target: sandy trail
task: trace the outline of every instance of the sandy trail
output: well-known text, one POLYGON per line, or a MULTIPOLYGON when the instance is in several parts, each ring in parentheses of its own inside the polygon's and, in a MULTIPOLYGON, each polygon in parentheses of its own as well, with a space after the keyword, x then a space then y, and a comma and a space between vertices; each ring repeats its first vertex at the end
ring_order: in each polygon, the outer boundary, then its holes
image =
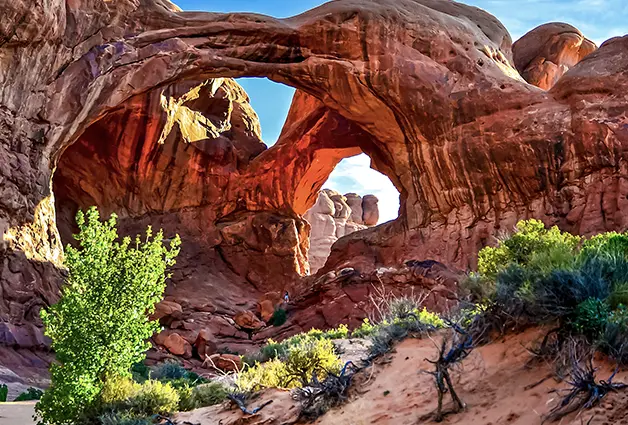
POLYGON ((29 425, 37 423, 32 419, 35 412, 34 407, 36 403, 35 401, 30 401, 28 402, 0 403, 0 425, 29 425))

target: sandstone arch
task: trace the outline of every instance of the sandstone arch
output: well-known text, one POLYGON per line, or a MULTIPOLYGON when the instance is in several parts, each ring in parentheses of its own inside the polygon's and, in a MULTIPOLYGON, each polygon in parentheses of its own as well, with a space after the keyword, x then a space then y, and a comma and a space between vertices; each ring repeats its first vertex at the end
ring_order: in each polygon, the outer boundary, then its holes
MULTIPOLYGON (((512 66, 511 41, 507 31, 494 17, 473 7, 435 0, 337 0, 294 18, 282 20, 251 14, 182 13, 166 0, 51 2, 35 7, 5 0, 0 6, 12 20, 0 28, 0 82, 0 153, 10 166, 0 169, 3 195, 0 210, 0 230, 6 241, 2 254, 3 318, 30 321, 19 305, 37 298, 33 306, 50 302, 51 287, 44 291, 40 271, 32 286, 24 289, 25 271, 35 267, 25 259, 56 262, 60 252, 51 201, 51 177, 64 152, 94 125, 110 117, 135 98, 180 82, 246 76, 262 76, 296 87, 300 119, 290 118, 284 131, 285 143, 252 159, 231 197, 218 205, 223 227, 248 219, 251 226, 256 212, 295 218, 314 202, 312 190, 333 162, 360 150, 371 156, 374 166, 388 176, 402 194, 400 219, 354 238, 345 238, 334 247, 328 268, 357 262, 365 267, 416 258, 430 258, 461 266, 472 265, 476 248, 489 242, 498 229, 511 227, 519 218, 538 217, 579 234, 625 228, 628 187, 626 180, 626 74, 628 37, 610 40, 563 75, 548 92, 525 83, 512 66), (322 165, 315 157, 297 157, 302 179, 287 179, 287 173, 269 168, 273 161, 299 152, 300 144, 321 143, 319 151, 330 154, 322 165), (271 173, 274 177, 256 181, 263 173, 271 173), (331 134, 345 134, 343 140, 332 139, 331 134)), ((298 247, 294 250, 294 271, 298 270, 298 247)))

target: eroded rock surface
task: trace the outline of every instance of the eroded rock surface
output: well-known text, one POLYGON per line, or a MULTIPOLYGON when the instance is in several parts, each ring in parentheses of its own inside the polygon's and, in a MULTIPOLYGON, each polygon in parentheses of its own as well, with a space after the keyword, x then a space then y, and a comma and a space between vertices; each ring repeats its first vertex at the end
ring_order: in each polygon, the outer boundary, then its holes
MULTIPOLYGON (((0 0, 0 234, 0 320, 20 327, 38 323, 38 309, 56 300, 60 280, 61 240, 67 240, 71 213, 94 202, 103 210, 121 213, 121 233, 132 233, 151 224, 183 237, 183 248, 166 298, 181 305, 183 314, 169 326, 191 346, 202 329, 209 329, 223 345, 237 348, 250 343, 250 335, 236 328, 232 318, 240 311, 253 311, 266 292, 290 289, 295 300, 308 291, 300 277, 307 275, 308 223, 301 217, 316 201, 318 192, 338 161, 363 152, 372 158, 372 167, 387 175, 400 192, 400 214, 398 220, 340 238, 318 277, 350 268, 365 276, 384 266, 399 266, 409 259, 432 260, 462 268, 473 267, 478 248, 493 243, 498 232, 511 229, 519 219, 535 217, 580 235, 627 228, 628 197, 627 171, 628 37, 612 39, 585 57, 590 46, 580 35, 552 30, 523 38, 516 56, 530 81, 552 88, 546 92, 522 80, 513 63, 510 35, 497 19, 481 10, 453 2, 430 0, 337 0, 293 18, 277 19, 258 15, 181 12, 166 0, 64 2, 60 0, 31 3, 0 0), (259 139, 245 101, 228 78, 263 76, 298 89, 279 143, 266 150, 259 139), (529 65, 538 57, 557 65, 560 72, 529 65), (525 49, 538 35, 540 48, 525 49), (58 191, 58 221, 52 191, 58 191)), ((329 324, 347 317, 342 305, 333 305, 337 316, 324 319, 329 324)), ((376 222, 375 214, 362 212, 366 225, 376 222)))
POLYGON ((540 26, 527 33, 523 37, 513 44, 513 50, 514 64, 525 80, 534 85, 546 90, 551 89, 562 76, 571 68, 577 64, 585 57, 597 49, 595 43, 588 39, 576 28, 570 25, 562 23, 549 23, 540 26))

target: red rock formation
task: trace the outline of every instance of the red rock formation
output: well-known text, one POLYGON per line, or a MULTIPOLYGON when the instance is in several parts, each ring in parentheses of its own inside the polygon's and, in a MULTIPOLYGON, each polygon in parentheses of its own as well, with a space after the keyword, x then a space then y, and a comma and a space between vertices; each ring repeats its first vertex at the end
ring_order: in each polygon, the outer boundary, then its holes
POLYGON ((597 49, 595 43, 588 39, 576 28, 570 25, 562 23, 548 23, 533 29, 513 44, 514 65, 526 81, 545 90, 551 89, 562 76, 585 57, 597 49))
POLYGON ((0 33, 0 232, 5 236, 0 255, 0 319, 16 324, 36 322, 38 307, 54 301, 59 279, 60 241, 55 222, 51 180, 55 170, 63 178, 54 184, 78 200, 106 202, 100 207, 125 211, 122 227, 131 232, 150 223, 183 234, 185 247, 167 294, 182 305, 181 337, 193 343, 199 328, 212 329, 218 338, 236 343, 242 336, 230 321, 237 310, 254 309, 246 300, 257 300, 267 290, 280 291, 306 272, 307 226, 300 216, 314 204, 319 188, 340 159, 363 152, 371 156, 373 167, 387 175, 400 192, 400 215, 397 221, 343 238, 334 248, 324 273, 350 265, 361 273, 409 259, 433 259, 462 267, 473 266, 476 251, 521 218, 534 217, 581 235, 627 228, 628 185, 625 181, 628 138, 626 131, 628 37, 613 39, 572 67, 547 93, 523 81, 513 66, 509 34, 495 18, 478 9, 451 2, 428 0, 338 0, 288 20, 245 14, 180 13, 166 0, 65 2, 58 0, 34 5, 3 0, 0 33), (275 147, 259 153, 257 140, 221 139, 227 121, 225 113, 207 116, 209 104, 225 104, 225 95, 181 100, 179 86, 219 77, 262 76, 299 88, 281 138, 275 147), (165 88, 168 114, 151 112, 165 88), (176 128, 164 145, 157 145, 163 125, 176 128), (97 171, 99 161, 116 169, 105 177, 97 171), (95 176, 78 197, 83 178, 93 169, 95 176), (130 120, 145 119, 141 125, 124 126, 124 113, 130 120), (176 127, 194 116, 187 133, 176 127), (193 145, 177 146, 186 133, 193 145), (97 181, 115 175, 128 180, 97 181), (200 130, 214 143, 197 138, 200 130), (140 138, 132 132, 153 129, 140 138))

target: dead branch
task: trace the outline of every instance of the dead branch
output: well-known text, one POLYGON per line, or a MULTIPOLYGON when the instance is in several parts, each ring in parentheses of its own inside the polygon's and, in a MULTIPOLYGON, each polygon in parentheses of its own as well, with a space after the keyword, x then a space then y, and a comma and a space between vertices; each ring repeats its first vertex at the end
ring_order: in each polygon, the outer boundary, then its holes
POLYGON ((227 395, 227 398, 238 406, 242 412, 248 415, 255 415, 265 407, 273 402, 273 400, 269 400, 257 407, 252 410, 247 409, 246 405, 247 395, 240 393, 231 393, 227 395))
MULTIPOLYGON (((596 405, 609 393, 628 387, 628 385, 623 383, 613 383, 613 378, 617 375, 618 367, 607 380, 596 381, 595 375, 598 369, 593 367, 591 354, 584 360, 579 359, 576 350, 572 348, 571 355, 572 369, 566 382, 571 388, 556 391, 565 394, 561 401, 554 407, 544 419, 542 423, 549 422, 554 422, 574 412, 589 409, 596 405)), ((572 341, 572 346, 578 344, 572 341)))
POLYGON ((450 374, 450 369, 454 366, 461 363, 464 359, 468 357, 473 348, 473 338, 458 326, 454 324, 450 324, 453 330, 453 335, 449 338, 444 337, 438 350, 438 358, 434 360, 425 359, 435 366, 435 371, 424 371, 435 377, 435 384, 438 394, 438 405, 435 419, 438 423, 444 419, 443 408, 443 402, 444 396, 448 391, 454 404, 454 413, 458 413, 466 407, 455 391, 450 374))

